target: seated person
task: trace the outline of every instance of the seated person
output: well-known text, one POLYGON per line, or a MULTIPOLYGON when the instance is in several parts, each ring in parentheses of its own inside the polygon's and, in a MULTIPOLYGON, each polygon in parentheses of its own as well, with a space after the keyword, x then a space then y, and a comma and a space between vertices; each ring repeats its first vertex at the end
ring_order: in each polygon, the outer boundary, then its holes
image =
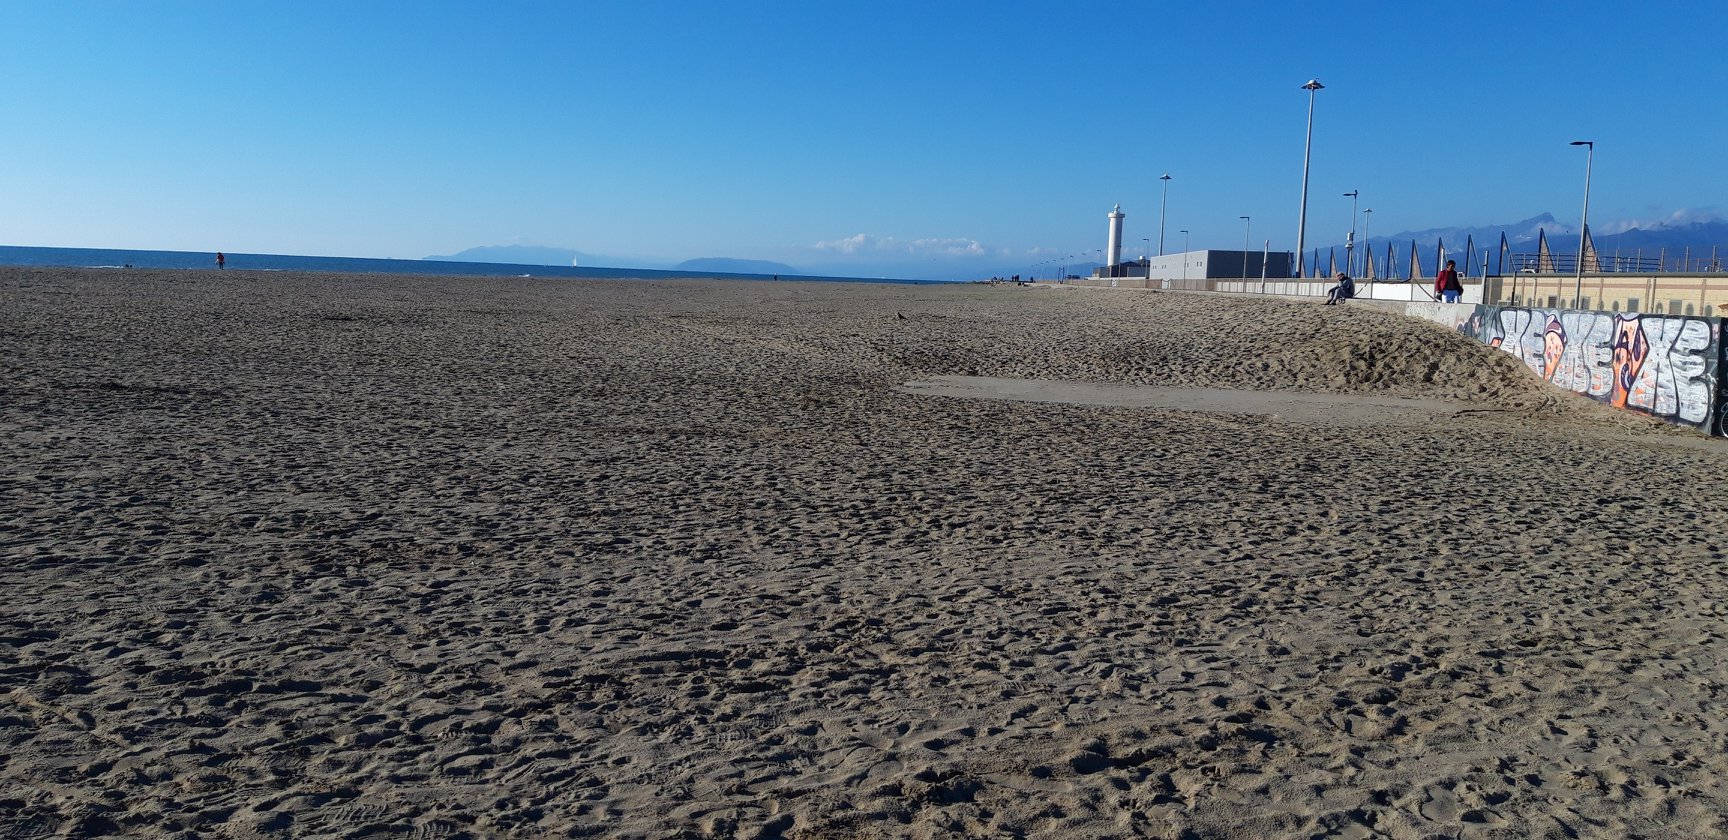
POLYGON ((1339 272, 1337 276, 1337 284, 1328 290, 1328 296, 1327 305, 1336 304, 1354 297, 1355 291, 1354 281, 1345 272, 1339 272))

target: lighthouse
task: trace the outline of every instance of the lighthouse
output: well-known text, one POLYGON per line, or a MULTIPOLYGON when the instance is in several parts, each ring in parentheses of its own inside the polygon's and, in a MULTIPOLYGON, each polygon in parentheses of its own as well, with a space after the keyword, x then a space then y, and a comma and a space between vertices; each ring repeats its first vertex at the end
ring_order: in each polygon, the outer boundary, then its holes
POLYGON ((1111 276, 1110 267, 1120 263, 1120 256, 1122 236, 1123 221, 1125 214, 1120 211, 1120 206, 1118 203, 1108 216, 1109 221, 1108 236, 1107 262, 1100 276, 1111 276))

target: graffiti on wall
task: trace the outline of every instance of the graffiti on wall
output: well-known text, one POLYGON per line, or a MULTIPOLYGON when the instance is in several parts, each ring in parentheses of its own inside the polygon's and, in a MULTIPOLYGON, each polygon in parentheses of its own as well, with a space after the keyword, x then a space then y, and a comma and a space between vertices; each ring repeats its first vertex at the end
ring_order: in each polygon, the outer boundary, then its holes
MULTIPOLYGON (((1721 403, 1715 415, 1715 427, 1709 431, 1713 434, 1722 437, 1728 437, 1728 387, 1724 387, 1719 381, 1717 396, 1721 403)), ((1718 343, 1721 353, 1717 370, 1719 376, 1728 376, 1728 341, 1722 341, 1720 334, 1718 343)), ((1728 319, 1717 319, 1718 326, 1727 321, 1728 319)))
POLYGON ((1620 408, 1627 408, 1714 434, 1722 433, 1719 419, 1728 404, 1719 405, 1718 373, 1727 362, 1720 334, 1722 319, 1516 307, 1481 306, 1461 330, 1520 359, 1533 371, 1557 386, 1620 408))

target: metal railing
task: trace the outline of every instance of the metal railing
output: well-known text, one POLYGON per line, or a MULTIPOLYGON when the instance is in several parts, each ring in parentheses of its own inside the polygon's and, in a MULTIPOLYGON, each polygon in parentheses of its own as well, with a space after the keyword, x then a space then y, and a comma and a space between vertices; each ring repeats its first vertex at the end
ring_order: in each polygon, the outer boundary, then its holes
MULTIPOLYGON (((1659 250, 1655 256, 1648 256, 1641 252, 1631 256, 1616 254, 1598 254, 1594 261, 1586 260, 1583 269, 1585 273, 1668 273, 1689 274, 1719 272, 1728 268, 1718 256, 1718 249, 1712 248, 1708 256, 1693 257, 1689 248, 1676 257, 1659 250)), ((1549 255, 1546 267, 1539 253, 1515 253, 1507 255, 1500 273, 1574 274, 1577 269, 1577 255, 1572 253, 1556 253, 1549 255)))

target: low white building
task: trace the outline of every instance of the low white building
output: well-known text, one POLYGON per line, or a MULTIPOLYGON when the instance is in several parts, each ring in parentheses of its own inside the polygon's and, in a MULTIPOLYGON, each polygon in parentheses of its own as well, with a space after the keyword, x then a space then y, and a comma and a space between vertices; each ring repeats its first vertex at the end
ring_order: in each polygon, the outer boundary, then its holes
POLYGON ((1265 276, 1271 279, 1289 279, 1292 272, 1292 255, 1287 252, 1277 252, 1217 250, 1199 250, 1150 257, 1100 268, 1094 276, 1104 278, 1140 278, 1161 281, 1164 288, 1184 288, 1184 281, 1200 281, 1222 279, 1261 278, 1264 258, 1265 276))

